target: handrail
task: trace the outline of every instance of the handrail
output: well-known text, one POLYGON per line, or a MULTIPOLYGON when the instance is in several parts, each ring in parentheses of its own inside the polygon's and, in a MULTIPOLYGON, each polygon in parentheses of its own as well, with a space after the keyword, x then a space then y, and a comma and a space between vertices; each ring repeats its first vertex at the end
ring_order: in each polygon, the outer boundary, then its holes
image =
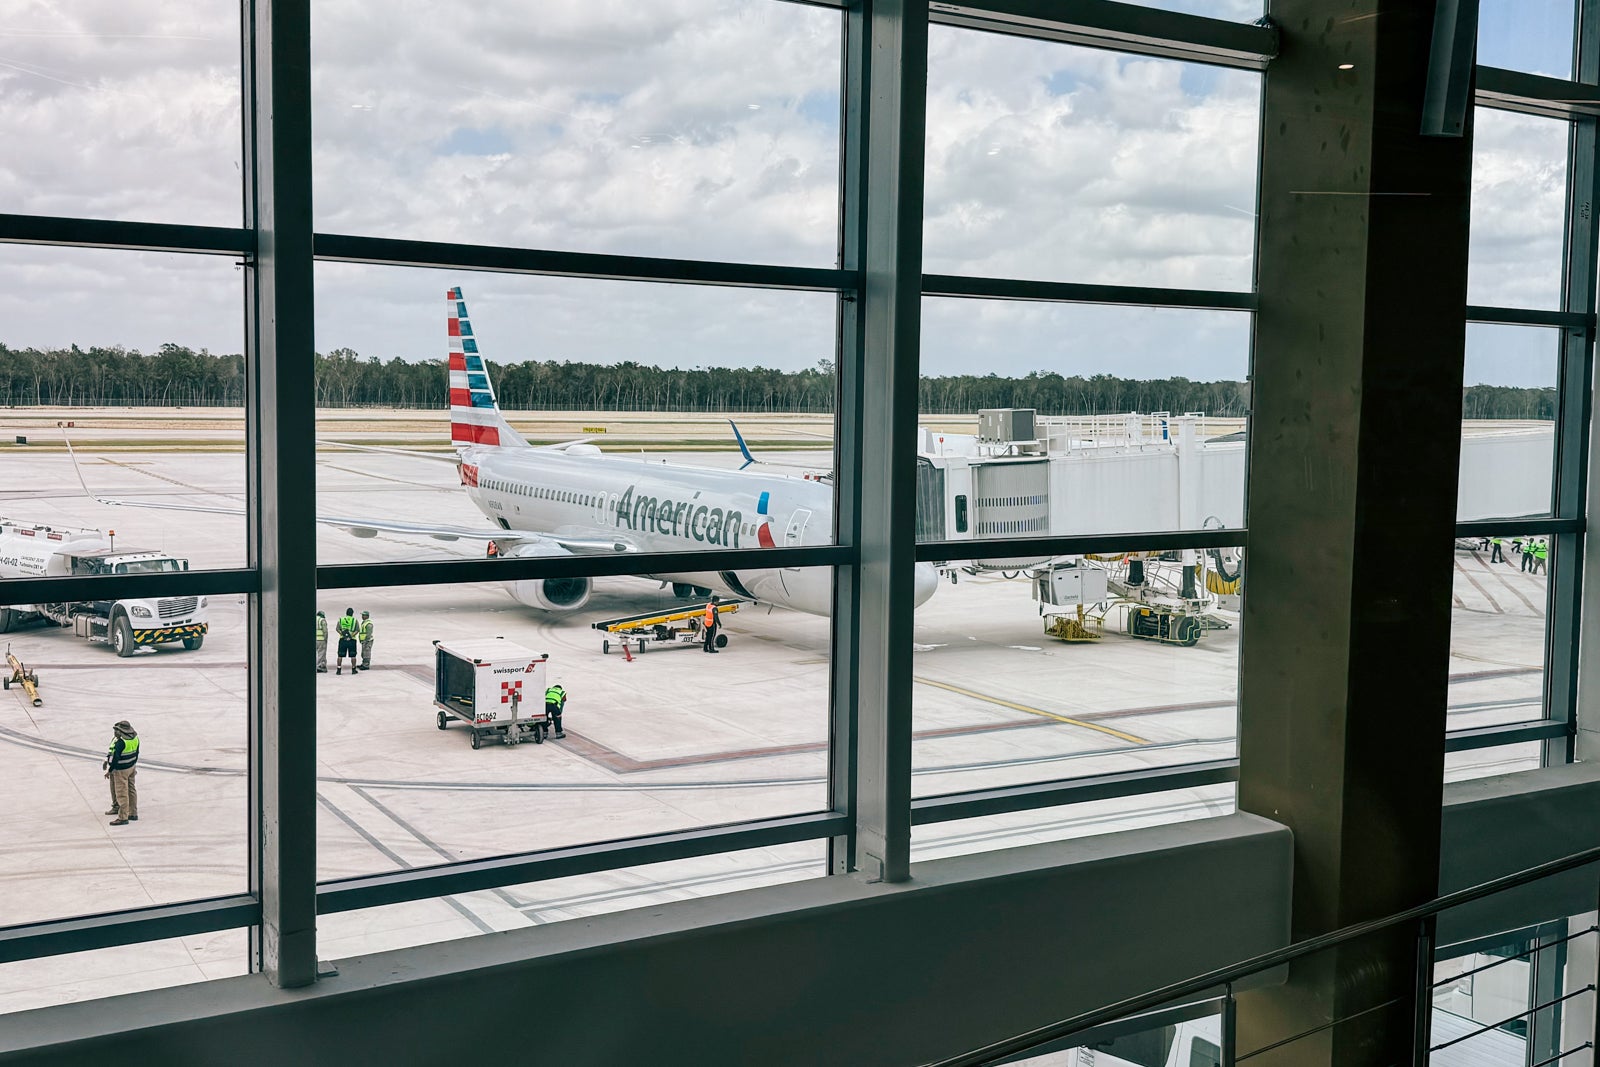
POLYGON ((928 1063, 923 1067, 974 1067, 1132 1015, 1149 1010, 1179 998, 1191 996, 1288 963, 1314 953, 1541 880, 1600 862, 1600 847, 1595 847, 1447 894, 1386 917, 1352 925, 1258 955, 1250 959, 1187 979, 952 1057, 928 1063))

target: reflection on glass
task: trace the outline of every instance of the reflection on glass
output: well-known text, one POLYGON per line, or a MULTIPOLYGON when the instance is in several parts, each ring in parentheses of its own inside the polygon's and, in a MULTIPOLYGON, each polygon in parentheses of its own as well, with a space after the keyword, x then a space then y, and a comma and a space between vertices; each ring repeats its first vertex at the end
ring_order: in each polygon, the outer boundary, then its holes
POLYGON ((1463 407, 1463 431, 1457 517, 1460 521, 1550 514, 1553 499, 1558 365, 1562 335, 1558 330, 1470 322, 1467 327, 1463 407))
POLYGON ((1245 567, 1239 549, 949 562, 940 564, 941 588, 915 616, 913 793, 925 796, 1231 757, 1235 753, 1239 626, 1245 567))
MULTIPOLYGON (((114 572, 152 569, 241 567, 246 558, 243 498, 245 475, 244 371, 240 273, 227 258, 97 250, 10 246, 0 249, 0 404, 9 407, 0 449, 12 498, 0 518, 120 549, 114 572), (127 558, 143 551, 157 556, 138 564, 127 558)), ((43 567, 48 573, 67 573, 60 562, 43 567)))
POLYGON ((497 583, 325 591, 318 597, 324 620, 305 620, 327 629, 326 673, 318 675, 319 872, 326 879, 824 810, 827 805, 831 620, 804 610, 830 587, 829 570, 811 569, 517 581, 509 591, 497 583), (704 620, 713 595, 717 598, 716 660, 706 655, 704 620), (547 694, 552 685, 563 689, 558 738, 547 694), (345 627, 355 630, 346 649, 340 648, 345 627), (386 744, 372 745, 373 730, 381 728, 386 744), (363 623, 371 624, 370 649, 364 645, 363 623))
POLYGON ((138 991, 178 986, 243 975, 248 971, 249 933, 241 929, 147 942, 10 963, 0 964, 0 1014, 121 995, 138 991))
POLYGON ((833 541, 834 296, 819 294, 476 275, 470 292, 447 272, 326 267, 319 269, 320 425, 319 489, 322 563, 448 557, 469 558, 822 545, 833 541), (376 453, 340 449, 344 444, 380 447, 376 453))
POLYGON ((1450 696, 1448 729, 1455 730, 1538 720, 1544 717, 1544 675, 1548 629, 1547 612, 1551 550, 1548 537, 1531 535, 1496 535, 1485 538, 1458 539, 1456 543, 1450 654, 1450 696))
MULTIPOLYGON (((1451 1052, 1463 1062, 1526 1064, 1530 1017, 1525 1014, 1537 1002, 1532 999, 1532 976, 1529 958, 1515 956, 1529 946, 1517 942, 1498 951, 1476 952, 1435 961, 1430 1041, 1435 1047, 1453 1041, 1451 1052)), ((1443 1056, 1436 1055, 1433 1062, 1439 1063, 1443 1056)))
POLYGON ((1573 46, 1576 10, 1574 0, 1481 0, 1478 27, 1477 62, 1482 65, 1540 74, 1565 79, 1572 76, 1573 46))
POLYGON ((763 0, 688 0, 674 4, 608 5, 571 0, 540 3, 536 19, 516 3, 458 6, 443 20, 434 7, 407 0, 384 6, 313 4, 312 59, 316 227, 321 231, 625 254, 832 266, 837 257, 842 12, 763 0))
POLYGON ((1476 109, 1475 122, 1469 254, 1468 303, 1478 305, 1539 309, 1560 308, 1569 122, 1481 108, 1476 109))
MULTIPOLYGON (((146 0, 137 4, 7 3, 0 31, 0 145, 0 212, 235 226, 241 225, 241 126, 240 19, 238 3, 227 0, 146 0)), ((170 289, 149 291, 173 303, 170 289)))
POLYGON ((919 540, 969 540, 975 538, 1238 527, 1243 525, 1249 317, 1230 313, 924 298, 919 450, 919 540))
POLYGON ((825 844, 817 841, 722 853, 697 858, 622 868, 609 871, 321 916, 318 921, 319 955, 332 960, 445 941, 501 930, 511 930, 795 881, 825 875, 825 844))
POLYGON ((0 800, 8 814, 0 825, 0 926, 150 906, 245 892, 248 885, 247 647, 246 602, 243 595, 157 596, 39 606, 47 615, 0 608, 4 643, 39 685, 29 694, 7 669, 6 703, 18 712, 0 724, 0 737, 7 741, 6 772, 0 779, 0 800))
POLYGON ((934 25, 929 32, 929 55, 924 260, 928 272, 1133 285, 1248 290, 1252 280, 1260 85, 1258 74, 934 25))
POLYGON ((1135 1064, 1150 1064, 1162 1067, 1220 1067, 1226 1061, 1222 1051, 1222 1024, 1220 1015, 1202 1015, 1169 1026, 1123 1035, 1086 1046, 1077 1046, 1019 1058, 1008 1057, 1005 1062, 1020 1067, 1122 1067, 1135 1064))

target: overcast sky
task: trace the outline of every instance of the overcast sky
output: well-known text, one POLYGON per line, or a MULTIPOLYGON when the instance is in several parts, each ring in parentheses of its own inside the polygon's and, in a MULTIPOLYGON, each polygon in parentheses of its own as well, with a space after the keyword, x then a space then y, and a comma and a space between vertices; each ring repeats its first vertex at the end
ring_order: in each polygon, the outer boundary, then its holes
MULTIPOLYGON (((317 1, 314 5, 314 200, 319 231, 676 257, 829 266, 836 258, 841 20, 839 12, 765 0, 543 0, 534 19, 525 4, 317 1)), ((930 36, 925 263, 930 272, 1241 290, 1251 287, 1260 76, 935 26, 930 36)), ((0 0, 0 211, 235 225, 240 221, 238 16, 233 4, 219 0, 0 0)), ((407 360, 443 355, 442 290, 458 283, 467 291, 484 351, 494 360, 545 358, 703 365, 809 366, 833 355, 833 301, 813 295, 326 265, 318 267, 318 347, 407 360)), ((169 341, 226 352, 240 350, 241 273, 228 259, 0 246, 0 341, 12 345, 120 344, 147 350, 169 341)), ((1239 378, 1247 370, 1249 323, 1243 315, 934 300, 924 306, 924 372, 1068 373, 1239 378)), ((1485 305, 1556 306, 1567 129, 1552 120, 1479 112, 1469 300, 1485 305)), ((1485 62, 1564 76, 1569 71, 1571 0, 1484 0, 1485 62)), ((1545 330, 1473 330, 1468 378, 1521 385, 1553 381, 1545 330)), ((1166 0, 1156 6, 1246 20, 1262 8, 1244 0, 1166 0)))

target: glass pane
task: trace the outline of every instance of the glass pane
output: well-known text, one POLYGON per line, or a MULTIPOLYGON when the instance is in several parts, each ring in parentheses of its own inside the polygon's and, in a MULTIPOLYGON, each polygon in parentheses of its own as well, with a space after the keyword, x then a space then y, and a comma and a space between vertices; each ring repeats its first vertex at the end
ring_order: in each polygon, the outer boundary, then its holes
POLYGON ((1457 730, 1544 719, 1544 675, 1548 635, 1547 608, 1551 550, 1548 537, 1499 535, 1487 538, 1457 539, 1451 633, 1449 730, 1457 730))
POLYGON ((67 532, 84 548, 157 553, 169 568, 184 560, 192 568, 243 567, 246 560, 242 274, 228 258, 13 245, 0 248, 0 401, 10 406, 0 450, 8 476, 4 520, 67 532), (65 448, 69 440, 77 453, 77 468, 65 448))
POLYGON ((313 4, 313 94, 316 227, 320 231, 625 254, 832 266, 837 260, 842 12, 766 0, 689 0, 668 5, 540 4, 534 19, 523 4, 505 2, 454 7, 447 19, 432 5, 406 0, 384 6, 313 4))
POLYGON ((38 685, 31 693, 8 670, 6 703, 16 711, 0 727, 7 748, 7 770, 0 778, 0 801, 9 815, 0 824, 0 926, 242 893, 248 890, 248 707, 246 599, 242 594, 203 597, 161 597, 39 606, 50 618, 0 607, 2 638, 38 685), (118 743, 117 758, 127 769, 102 769, 118 743), (130 740, 113 726, 121 721, 134 731, 130 740), (64 612, 73 629, 53 625, 64 612), (139 818, 118 826, 125 814, 139 818))
POLYGON ((1245 290, 1251 288, 1259 128, 1260 78, 1257 74, 935 25, 930 31, 924 266, 928 272, 1116 284, 1245 290))
POLYGON ((236 226, 242 223, 240 21, 238 0, 148 0, 135 4, 8 3, 0 38, 7 51, 0 69, 0 143, 9 148, 0 155, 0 212, 236 226))
POLYGON ((1230 550, 1098 556, 954 561, 939 565, 939 589, 915 616, 913 794, 927 796, 1233 757, 1234 753, 1243 554, 1230 550))
POLYGON ((1449 1067, 1453 1064, 1518 1065, 1528 1063, 1529 1010, 1534 1007, 1531 965, 1527 958, 1512 958, 1531 946, 1516 942, 1497 952, 1476 952, 1435 961, 1430 1042, 1436 1050, 1428 1061, 1436 1067, 1449 1067))
POLYGON ((319 600, 328 622, 327 672, 319 677, 320 875, 326 879, 818 811, 827 809, 831 571, 810 569, 579 579, 376 589, 323 591, 319 600), (358 630, 365 612, 373 627, 370 658, 357 633, 348 658, 340 658, 340 619, 347 615, 358 630), (717 662, 704 660, 703 619, 710 595, 718 596, 717 662), (559 684, 568 696, 554 722, 547 717, 548 688, 559 684), (372 745, 379 715, 389 745, 372 745), (355 672, 358 654, 372 670, 355 672))
POLYGON ((338 959, 468 937, 476 934, 532 926, 825 876, 826 843, 817 841, 722 853, 705 857, 629 867, 609 871, 321 916, 318 921, 318 952, 322 958, 338 959))
POLYGON ((1140 6, 1239 21, 1252 21, 1261 17, 1263 13, 1263 0, 1133 0, 1140 6))
POLYGON ((1569 122, 1478 107, 1475 122, 1469 254, 1468 304, 1537 309, 1560 308, 1569 122))
POLYGON ((836 297, 826 294, 473 274, 464 289, 460 273, 322 264, 317 271, 320 422, 319 505, 327 521, 320 537, 321 563, 434 558, 482 558, 492 537, 503 554, 615 551, 611 546, 660 551, 827 544, 833 541, 832 455, 836 297), (401 454, 341 451, 338 443, 399 449, 401 454), (755 462, 747 464, 731 418, 755 462), (447 368, 447 354, 461 361, 460 370, 447 368))
POLYGON ((1557 390, 1562 337, 1560 330, 1477 323, 1467 324, 1464 382, 1463 430, 1457 516, 1460 521, 1550 514, 1553 503, 1557 390))
POLYGON ((1143 794, 1115 799, 915 826, 912 833, 912 859, 916 862, 997 850, 1016 846, 1099 835, 1233 813, 1236 808, 1236 788, 1229 784, 1143 794))
POLYGON ((1575 0, 1480 0, 1477 62, 1483 65, 1541 74, 1564 79, 1572 77, 1575 0))
POLYGON ((242 975, 248 972, 249 931, 239 929, 75 953, 18 962, 0 964, 0 1014, 90 1000, 145 990, 171 987, 242 975))
POLYGON ((919 461, 919 540, 937 540, 1234 527, 1243 526, 1250 319, 1246 314, 1103 306, 924 298, 923 302, 919 461))

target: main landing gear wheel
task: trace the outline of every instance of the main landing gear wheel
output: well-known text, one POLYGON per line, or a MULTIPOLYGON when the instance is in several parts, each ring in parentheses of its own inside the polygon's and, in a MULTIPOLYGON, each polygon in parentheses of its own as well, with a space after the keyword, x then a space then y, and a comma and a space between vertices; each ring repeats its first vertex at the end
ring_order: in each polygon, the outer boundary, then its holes
POLYGON ((442 711, 437 713, 436 719, 438 729, 442 731, 447 729, 447 715, 442 711))
POLYGON ((197 651, 202 647, 204 640, 204 635, 194 637, 184 638, 182 643, 185 649, 191 651, 197 651))
POLYGON ((135 645, 131 628, 126 616, 120 615, 114 621, 112 629, 112 641, 113 649, 120 658, 130 658, 135 652, 135 645))

